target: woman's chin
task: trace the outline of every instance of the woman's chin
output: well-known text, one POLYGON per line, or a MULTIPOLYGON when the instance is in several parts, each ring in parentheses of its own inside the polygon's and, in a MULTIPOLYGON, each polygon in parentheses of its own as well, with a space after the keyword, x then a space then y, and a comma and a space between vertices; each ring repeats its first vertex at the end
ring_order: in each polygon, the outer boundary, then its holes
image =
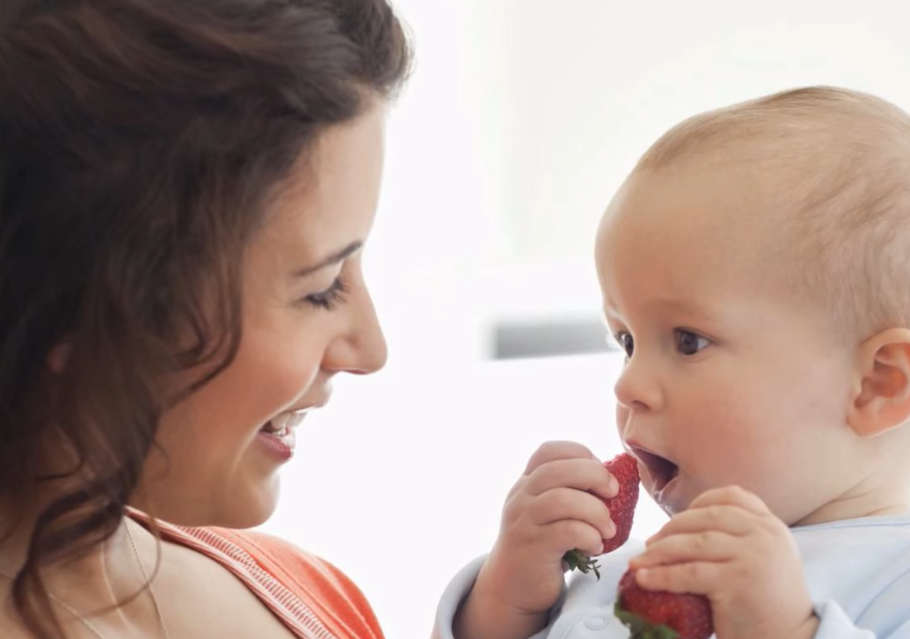
POLYGON ((230 500, 222 507, 218 523, 208 524, 225 528, 236 529, 245 529, 257 527, 266 522, 273 514, 277 508, 280 491, 280 476, 276 473, 269 481, 267 486, 262 486, 259 491, 249 494, 246 499, 230 500))
POLYGON ((207 527, 212 526, 233 529, 246 529, 256 527, 266 522, 276 510, 280 492, 280 477, 276 472, 266 479, 259 480, 254 487, 249 485, 242 489, 225 485, 202 504, 197 501, 184 502, 172 493, 165 497, 149 500, 150 505, 139 501, 130 505, 170 524, 187 527, 207 527))

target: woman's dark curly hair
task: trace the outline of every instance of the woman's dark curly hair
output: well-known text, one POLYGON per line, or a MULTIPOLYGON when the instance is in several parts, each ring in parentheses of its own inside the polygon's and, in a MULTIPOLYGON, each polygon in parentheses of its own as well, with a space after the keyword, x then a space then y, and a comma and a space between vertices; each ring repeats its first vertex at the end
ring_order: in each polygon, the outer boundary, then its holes
POLYGON ((41 639, 63 636, 38 569, 92 550, 116 531, 151 447, 162 412, 223 370, 232 360, 241 336, 241 269, 244 246, 263 220, 271 196, 324 128, 353 119, 375 102, 393 97, 409 73, 412 54, 403 27, 385 0, 3 0, 0 6, 0 498, 25 505, 42 481, 68 487, 38 516, 25 565, 14 581, 13 601, 29 629, 41 639), (162 380, 188 369, 208 371, 189 388, 165 390, 162 380), (66 450, 72 466, 47 475, 47 448, 66 450), (67 364, 54 371, 47 362, 65 344, 67 364))

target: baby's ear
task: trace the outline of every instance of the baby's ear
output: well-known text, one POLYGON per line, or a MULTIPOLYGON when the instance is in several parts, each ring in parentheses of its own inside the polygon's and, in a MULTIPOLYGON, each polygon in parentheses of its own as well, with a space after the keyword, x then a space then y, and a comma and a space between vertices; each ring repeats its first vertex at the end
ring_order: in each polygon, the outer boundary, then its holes
POLYGON ((883 331, 866 340, 858 346, 857 356, 855 393, 847 415, 848 425, 859 435, 864 437, 879 435, 910 420, 910 329, 895 328, 883 331))

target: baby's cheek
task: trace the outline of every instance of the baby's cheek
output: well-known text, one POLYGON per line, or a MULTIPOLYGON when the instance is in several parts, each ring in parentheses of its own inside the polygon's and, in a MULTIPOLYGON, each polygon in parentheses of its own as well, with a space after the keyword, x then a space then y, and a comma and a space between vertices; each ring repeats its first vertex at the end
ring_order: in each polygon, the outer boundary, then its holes
POLYGON ((690 409, 680 416, 684 424, 675 434, 675 444, 684 452, 683 457, 698 468, 711 483, 725 484, 737 481, 737 477, 748 471, 750 457, 759 451, 750 450, 750 444, 757 430, 761 429, 761 414, 757 414, 754 406, 743 400, 742 393, 718 388, 716 393, 706 393, 700 397, 694 393, 691 397, 695 402, 689 404, 690 409))

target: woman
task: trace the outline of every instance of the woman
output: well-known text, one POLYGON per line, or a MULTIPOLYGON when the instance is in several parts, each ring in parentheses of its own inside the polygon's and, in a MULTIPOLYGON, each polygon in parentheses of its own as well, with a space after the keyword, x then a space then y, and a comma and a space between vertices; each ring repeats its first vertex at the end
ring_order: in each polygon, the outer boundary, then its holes
POLYGON ((382 636, 377 623, 358 588, 331 565, 270 537, 237 531, 265 522, 276 504, 279 467, 294 454, 294 426, 329 399, 331 378, 338 372, 369 373, 383 366, 386 348, 361 274, 360 255, 372 224, 381 176, 384 108, 406 77, 411 57, 401 26, 384 0, 4 0, 0 13, 0 576, 0 633, 5 638, 223 637, 242 638, 312 637, 345 639, 382 636))

